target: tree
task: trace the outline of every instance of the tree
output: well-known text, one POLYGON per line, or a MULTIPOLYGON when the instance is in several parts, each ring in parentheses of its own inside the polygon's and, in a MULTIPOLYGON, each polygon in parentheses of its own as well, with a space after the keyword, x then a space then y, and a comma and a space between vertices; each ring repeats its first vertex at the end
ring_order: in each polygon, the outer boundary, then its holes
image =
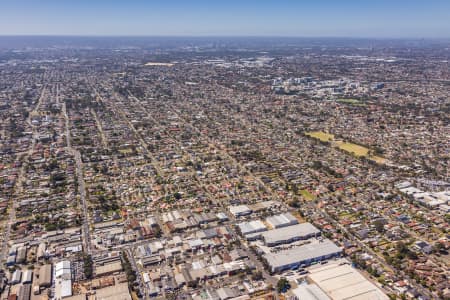
POLYGON ((132 289, 133 286, 132 285, 135 280, 136 282, 136 274, 132 267, 130 263, 127 255, 125 251, 123 251, 122 254, 122 265, 125 272, 127 276, 127 278, 129 285, 132 289))
POLYGON ((281 277, 279 281, 277 283, 277 290, 279 293, 283 293, 287 291, 290 287, 290 285, 288 281, 285 277, 281 277))
POLYGON ((439 242, 437 242, 433 247, 433 251, 436 252, 438 252, 442 250, 445 250, 445 248, 443 244, 439 242))
POLYGON ((91 279, 93 276, 93 263, 92 258, 90 255, 84 254, 83 255, 84 269, 84 273, 87 279, 91 279))
POLYGON ((258 270, 256 271, 254 271, 251 277, 253 281, 254 280, 257 281, 257 280, 261 280, 263 279, 262 272, 263 271, 258 270))
POLYGON ((401 241, 399 241, 396 245, 396 249, 399 253, 406 254, 408 250, 407 246, 401 241))
POLYGON ((300 206, 300 201, 298 199, 294 199, 290 201, 289 201, 288 205, 291 207, 295 208, 299 208, 300 206))
POLYGON ((375 228, 379 233, 383 233, 384 231, 384 227, 383 220, 375 220, 373 224, 374 224, 375 228))

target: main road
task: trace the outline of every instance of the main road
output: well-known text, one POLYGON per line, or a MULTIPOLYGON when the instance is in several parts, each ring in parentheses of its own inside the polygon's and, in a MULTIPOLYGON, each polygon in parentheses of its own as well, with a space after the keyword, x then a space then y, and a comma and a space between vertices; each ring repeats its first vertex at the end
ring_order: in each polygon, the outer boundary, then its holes
POLYGON ((70 121, 67 112, 66 104, 63 102, 62 110, 65 122, 65 128, 66 146, 69 153, 74 157, 75 163, 77 180, 78 186, 78 190, 80 197, 83 215, 83 222, 82 226, 83 242, 85 251, 90 255, 92 253, 91 244, 91 237, 90 233, 88 213, 87 208, 86 191, 84 178, 83 171, 83 164, 80 153, 77 149, 73 148, 71 144, 70 131, 70 121))

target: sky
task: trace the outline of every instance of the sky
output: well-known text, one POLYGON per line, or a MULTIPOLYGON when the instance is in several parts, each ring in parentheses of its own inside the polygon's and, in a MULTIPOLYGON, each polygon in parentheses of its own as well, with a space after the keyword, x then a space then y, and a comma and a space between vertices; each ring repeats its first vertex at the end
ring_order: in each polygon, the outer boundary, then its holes
POLYGON ((450 38, 450 0, 298 0, 131 0, 0 0, 0 35, 61 35, 116 36, 281 36, 304 37, 365 37, 388 38, 450 38))

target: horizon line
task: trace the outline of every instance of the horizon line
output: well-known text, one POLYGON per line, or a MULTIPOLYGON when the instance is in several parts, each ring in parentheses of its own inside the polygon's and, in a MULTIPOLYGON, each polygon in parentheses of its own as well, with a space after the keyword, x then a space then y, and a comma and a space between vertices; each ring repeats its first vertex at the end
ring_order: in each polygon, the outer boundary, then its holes
POLYGON ((286 38, 309 39, 358 39, 381 40, 450 40, 450 37, 419 37, 397 36, 399 37, 391 36, 329 36, 323 35, 325 36, 284 35, 200 35, 173 35, 169 34, 165 35, 154 34, 150 35, 125 35, 93 34, 0 34, 0 38, 5 37, 73 37, 96 38, 286 38))

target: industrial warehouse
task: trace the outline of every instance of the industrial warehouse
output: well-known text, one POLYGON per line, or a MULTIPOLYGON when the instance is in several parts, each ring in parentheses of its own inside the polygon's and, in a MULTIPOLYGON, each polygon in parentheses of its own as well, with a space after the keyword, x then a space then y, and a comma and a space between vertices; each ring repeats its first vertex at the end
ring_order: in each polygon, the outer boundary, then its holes
POLYGON ((274 229, 293 225, 298 224, 298 220, 290 213, 283 213, 283 214, 272 216, 267 218, 266 220, 267 224, 269 224, 274 229))
POLYGON ((318 262, 335 257, 341 256, 342 250, 329 240, 327 239, 321 241, 317 241, 304 245, 286 250, 281 250, 274 253, 268 253, 263 256, 272 272, 278 272, 289 269, 293 269, 302 266, 302 265, 307 266, 314 262, 318 262))
MULTIPOLYGON (((313 282, 331 298, 335 300, 354 299, 378 299, 380 300, 389 299, 378 287, 369 281, 354 268, 347 264, 337 262, 309 269, 310 275, 307 277, 313 282)), ((304 298, 300 297, 298 298, 302 299, 304 298)))
POLYGON ((288 244, 299 240, 303 240, 308 239, 312 237, 316 237, 320 235, 320 231, 316 227, 309 223, 304 223, 295 225, 276 229, 261 233, 262 238, 266 246, 273 247, 282 244, 288 244))
POLYGON ((267 228, 262 221, 258 220, 254 220, 254 221, 240 223, 238 226, 240 233, 245 236, 247 240, 254 240, 259 239, 261 235, 260 233, 264 231, 267 231, 267 228))

